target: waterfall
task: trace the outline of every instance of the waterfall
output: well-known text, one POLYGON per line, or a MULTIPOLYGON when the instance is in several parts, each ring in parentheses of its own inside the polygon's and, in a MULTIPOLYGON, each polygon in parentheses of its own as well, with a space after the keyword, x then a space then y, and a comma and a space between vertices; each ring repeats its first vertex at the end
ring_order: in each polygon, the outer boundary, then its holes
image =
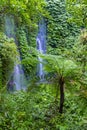
POLYGON ((15 68, 14 69, 14 79, 13 79, 14 81, 14 85, 16 90, 21 90, 21 89, 25 90, 26 88, 26 79, 24 75, 24 72, 22 68, 21 64, 16 64, 15 68))
MULTIPOLYGON (((39 24, 39 29, 38 34, 36 40, 37 44, 37 48, 39 52, 45 54, 46 52, 46 24, 44 20, 45 19, 42 19, 39 24)), ((43 62, 42 58, 38 57, 38 58, 40 62, 38 66, 38 75, 40 79, 40 80, 44 80, 44 75, 43 66, 42 62, 43 62)))
MULTIPOLYGON (((10 91, 15 90, 19 90, 27 88, 26 87, 26 80, 23 69, 21 64, 20 55, 19 55, 18 59, 18 63, 15 63, 14 67, 14 71, 12 77, 11 75, 11 80, 10 80, 8 85, 10 86, 8 86, 9 90, 12 90, 10 91)), ((10 38, 14 38, 14 39, 16 43, 16 39, 15 30, 16 29, 13 16, 5 16, 5 34, 10 38)))
POLYGON ((16 29, 13 16, 7 16, 6 14, 5 19, 5 34, 10 38, 14 38, 14 41, 16 39, 15 36, 15 27, 16 29))

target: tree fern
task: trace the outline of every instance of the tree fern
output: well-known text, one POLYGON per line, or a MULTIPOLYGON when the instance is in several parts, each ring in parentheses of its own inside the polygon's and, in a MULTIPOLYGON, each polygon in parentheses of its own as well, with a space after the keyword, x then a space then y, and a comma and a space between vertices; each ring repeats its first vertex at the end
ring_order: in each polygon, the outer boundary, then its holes
MULTIPOLYGON (((54 83, 56 78, 57 86, 59 86, 60 92, 60 103, 59 112, 62 113, 63 111, 64 95, 64 85, 67 85, 67 82, 72 83, 71 80, 73 81, 77 80, 76 81, 80 78, 82 74, 81 67, 77 65, 74 61, 67 59, 61 56, 51 55, 41 55, 41 58, 43 58, 45 62, 43 62, 44 64, 44 70, 49 73, 53 73, 55 76, 53 78, 54 83)), ((58 87, 57 88, 58 90, 58 87)))

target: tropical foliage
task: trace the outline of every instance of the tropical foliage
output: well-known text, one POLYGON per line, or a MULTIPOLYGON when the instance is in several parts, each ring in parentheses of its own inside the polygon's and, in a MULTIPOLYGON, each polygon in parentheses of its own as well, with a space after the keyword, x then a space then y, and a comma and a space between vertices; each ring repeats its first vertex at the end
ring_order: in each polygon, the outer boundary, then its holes
MULTIPOLYGON (((87 68, 87 28, 87 4, 86 0, 65 0, 67 1, 59 0, 22 0, 1 0, 0 3, 0 130, 87 130, 87 68), (13 82, 15 64, 20 65, 21 64, 22 71, 20 71, 21 77, 24 72, 27 81, 26 90, 12 91, 8 91, 9 84, 12 79, 13 82), (38 35, 39 30, 38 25, 42 17, 46 24, 46 53, 44 54, 38 52, 36 42, 36 38, 38 35), (43 66, 44 78, 43 80, 38 77, 37 67, 41 65, 43 66), (18 59, 20 59, 20 63, 19 63, 18 59)), ((41 39, 43 37, 42 32, 41 32, 41 39)), ((16 76, 19 78, 19 75, 16 76)), ((15 85, 16 83, 12 84, 15 85)))
POLYGON ((63 48, 65 47, 69 49, 70 48, 71 48, 75 41, 75 37, 78 35, 79 29, 77 25, 76 27, 76 24, 68 22, 68 20, 70 15, 66 10, 66 8, 65 1, 61 1, 61 2, 58 0, 54 1, 56 0, 49 0, 48 3, 48 4, 47 8, 49 13, 52 17, 47 21, 47 27, 48 25, 47 32, 48 36, 47 38, 47 42, 48 48, 47 46, 48 53, 53 54, 58 54, 59 52, 58 48, 63 48))
POLYGON ((87 1, 85 0, 75 1, 71 0, 67 0, 66 2, 66 6, 68 10, 71 14, 70 19, 69 17, 69 21, 72 21, 76 23, 80 26, 85 27, 87 27, 87 1))

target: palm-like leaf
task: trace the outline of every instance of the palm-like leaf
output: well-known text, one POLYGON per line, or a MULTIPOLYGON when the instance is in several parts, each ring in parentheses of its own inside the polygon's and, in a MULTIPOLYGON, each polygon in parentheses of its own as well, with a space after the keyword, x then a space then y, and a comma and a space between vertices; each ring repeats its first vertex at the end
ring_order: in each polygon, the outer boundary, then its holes
POLYGON ((78 68, 78 64, 77 66, 75 62, 74 64, 74 61, 67 59, 65 59, 65 58, 61 56, 49 55, 41 55, 41 56, 45 61, 44 66, 44 70, 48 72, 52 72, 56 73, 60 76, 62 76, 66 78, 68 77, 72 77, 75 78, 75 74, 76 76, 79 72, 81 75, 80 71, 81 73, 80 68, 79 66, 78 68))

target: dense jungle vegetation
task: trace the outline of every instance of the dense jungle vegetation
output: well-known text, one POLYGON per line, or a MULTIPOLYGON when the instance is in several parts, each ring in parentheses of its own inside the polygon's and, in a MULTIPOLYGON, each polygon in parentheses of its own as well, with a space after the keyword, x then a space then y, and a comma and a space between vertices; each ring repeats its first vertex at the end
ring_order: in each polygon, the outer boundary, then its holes
POLYGON ((0 130, 87 130, 87 0, 26 0, 0 0, 0 130), (26 90, 21 90, 17 91, 13 90, 12 86, 9 86, 11 81, 13 81, 14 69, 15 64, 22 65, 23 71, 27 81, 27 85, 26 90), (39 52, 37 48, 36 38, 38 34, 39 30, 40 22, 44 19, 46 26, 46 50, 45 54, 39 52), (45 74, 43 82, 37 74, 37 68, 38 64, 43 64, 43 69, 45 74), (9 18, 11 23, 9 25, 9 18), (19 56, 20 58, 20 63, 19 60, 19 56))

